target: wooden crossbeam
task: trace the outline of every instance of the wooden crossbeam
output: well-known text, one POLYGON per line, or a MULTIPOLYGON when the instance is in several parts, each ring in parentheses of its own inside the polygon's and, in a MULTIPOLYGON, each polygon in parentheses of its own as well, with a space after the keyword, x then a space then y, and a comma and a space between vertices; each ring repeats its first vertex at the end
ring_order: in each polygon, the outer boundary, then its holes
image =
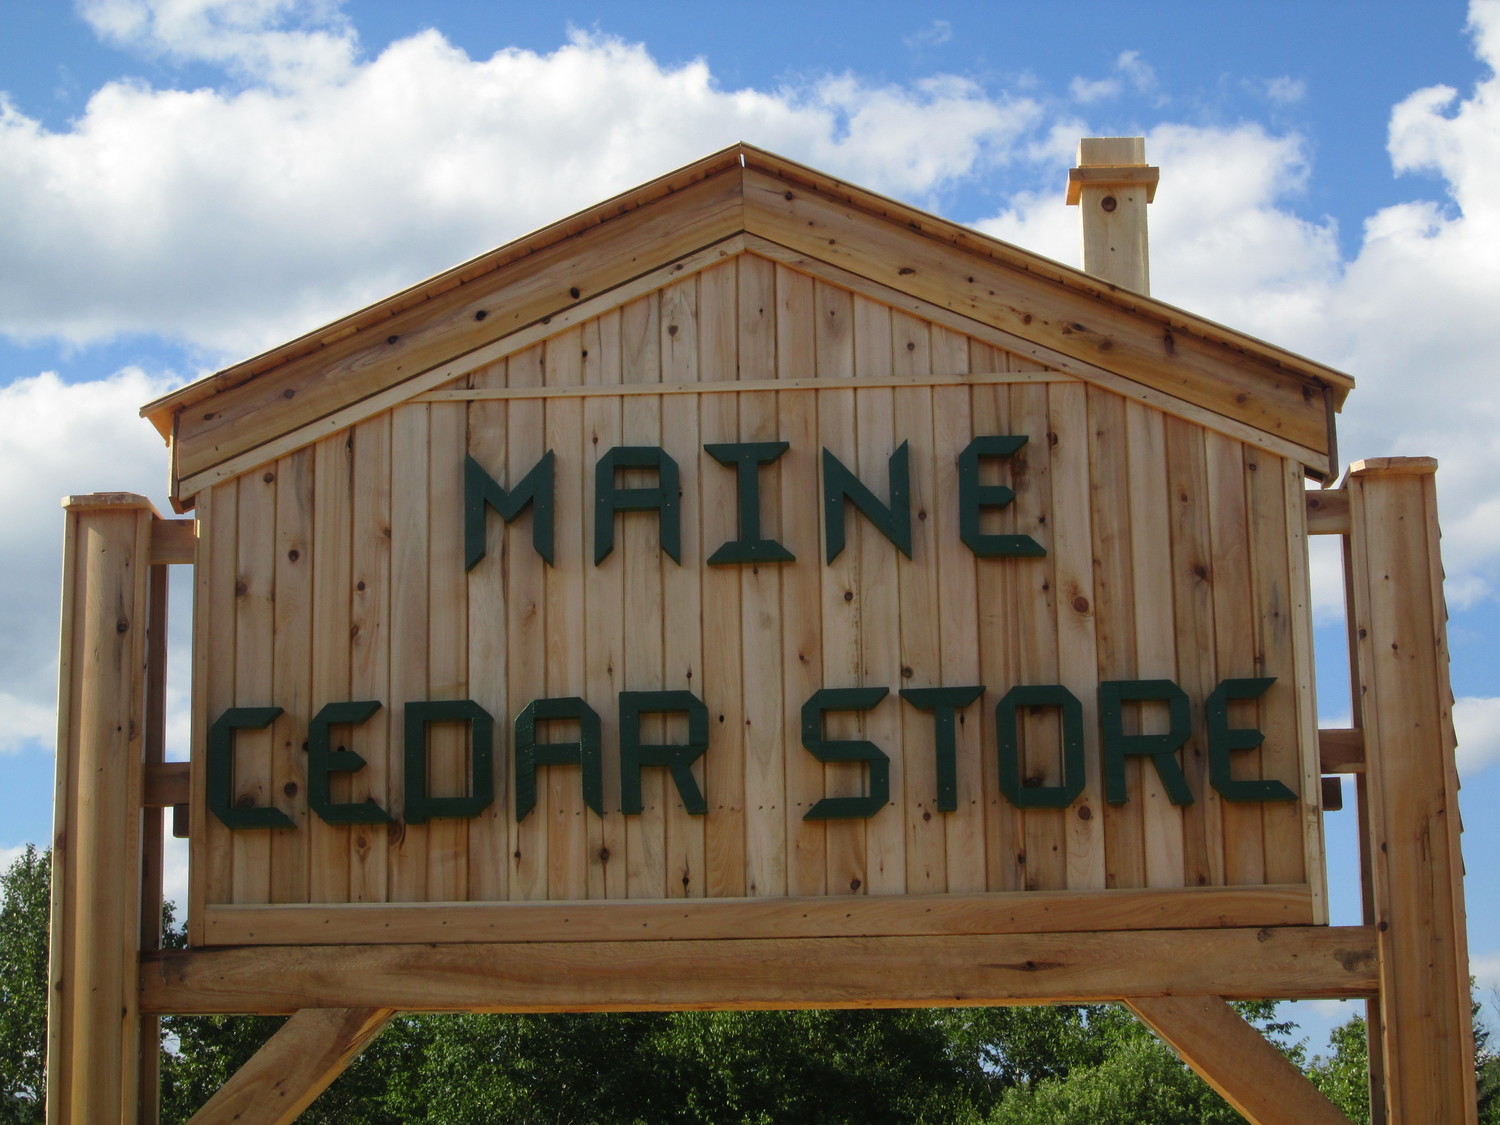
POLYGON ((1365 997, 1375 992, 1374 931, 1364 927, 1285 927, 1183 931, 979 936, 616 942, 286 947, 246 947, 153 953, 142 959, 141 1010, 164 1013, 291 1012, 307 1006, 391 1007, 420 1011, 546 1011, 948 1006, 1097 1001, 1174 993, 1215 993, 1233 998, 1365 997))

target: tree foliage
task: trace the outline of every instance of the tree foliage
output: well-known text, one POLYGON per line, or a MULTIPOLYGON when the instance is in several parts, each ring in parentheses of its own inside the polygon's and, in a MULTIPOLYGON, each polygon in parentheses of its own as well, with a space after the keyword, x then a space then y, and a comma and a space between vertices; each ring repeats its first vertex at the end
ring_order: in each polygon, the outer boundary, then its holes
POLYGON ((48 937, 50 926, 50 852, 39 852, 29 844, 22 853, 0 877, 0 1031, 0 1122, 42 1122, 45 1098, 46 1006, 48 983, 48 937))

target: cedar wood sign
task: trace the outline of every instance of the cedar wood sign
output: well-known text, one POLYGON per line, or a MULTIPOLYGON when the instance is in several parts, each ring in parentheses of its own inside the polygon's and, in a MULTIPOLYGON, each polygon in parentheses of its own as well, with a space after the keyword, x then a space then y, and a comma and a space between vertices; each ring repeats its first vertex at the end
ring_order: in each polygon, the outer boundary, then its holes
POLYGON ((51 1107, 55 1120, 151 1120, 155 1082, 139 1030, 163 1011, 298 1013, 201 1119, 289 1120, 397 1010, 561 1010, 1126 1000, 1253 1121, 1341 1120, 1223 1001, 1252 995, 1369 997, 1390 1122, 1439 1103, 1463 1121, 1467 980, 1431 462, 1360 462, 1337 489, 1333 420, 1352 379, 1144 296, 1144 211, 1156 181, 1136 141, 1087 141, 1069 193, 1084 211, 1087 274, 1053 263, 741 144, 145 406, 170 446, 174 521, 116 493, 70 500, 60 738, 51 1107), (1358 693, 1354 730, 1317 729, 1306 536, 1345 537, 1358 693), (161 763, 163 573, 176 562, 194 569, 191 764, 161 763), (1363 926, 1328 926, 1322 832, 1326 772, 1356 775, 1370 915, 1363 926), (149 924, 160 883, 159 809, 173 805, 190 838, 189 950, 159 952, 149 924), (294 1063, 296 1095, 267 1102, 263 1076, 294 1063))

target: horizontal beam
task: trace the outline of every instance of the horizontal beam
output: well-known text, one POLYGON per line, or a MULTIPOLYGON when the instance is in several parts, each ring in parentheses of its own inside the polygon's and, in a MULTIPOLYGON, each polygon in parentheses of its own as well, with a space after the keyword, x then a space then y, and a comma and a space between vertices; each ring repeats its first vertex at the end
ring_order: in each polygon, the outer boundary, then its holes
POLYGON ((150 551, 150 561, 152 565, 191 564, 195 561, 197 543, 196 520, 191 518, 181 519, 166 519, 158 518, 152 521, 150 551))
POLYGON ((387 1007, 417 1011, 549 1011, 959 1006, 1099 1001, 1176 994, 1217 994, 1231 999, 1369 997, 1376 989, 1375 936, 1369 927, 1287 927, 1106 933, 864 938, 724 939, 695 942, 620 942, 246 947, 149 953, 142 956, 141 1009, 147 1013, 288 1013, 307 1007, 387 1007))
POLYGON ((1364 730, 1357 728, 1325 728, 1318 730, 1320 763, 1321 771, 1326 774, 1355 774, 1365 772, 1365 743, 1364 730))
POLYGON ((1307 925, 1314 922, 1310 889, 1303 884, 1256 887, 1149 889, 1001 893, 575 902, 210 905, 205 908, 204 945, 382 944, 483 942, 699 940, 731 935, 740 938, 935 936, 958 934, 1047 933, 1307 925))
POLYGON ((161 762, 147 764, 145 771, 145 781, 143 807, 148 808, 166 808, 188 803, 190 799, 190 762, 161 762))
POLYGON ((1306 494, 1307 524, 1309 534, 1348 534, 1350 530, 1349 494, 1343 488, 1309 490, 1306 494))

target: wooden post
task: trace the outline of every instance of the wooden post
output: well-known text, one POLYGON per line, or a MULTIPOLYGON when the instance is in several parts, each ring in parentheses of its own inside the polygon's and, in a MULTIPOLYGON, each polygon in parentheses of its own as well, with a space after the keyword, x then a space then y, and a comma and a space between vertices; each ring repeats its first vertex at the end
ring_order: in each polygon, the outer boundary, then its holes
POLYGON ((66 499, 66 507, 50 965, 47 1115, 49 1121, 137 1122, 140 1088, 139 951, 145 708, 151 531, 155 514, 148 500, 131 494, 97 494, 66 499))
POLYGON ((1084 271, 1113 285, 1144 294, 1149 293, 1149 265, 1146 208, 1154 197, 1160 169, 1145 165, 1144 138, 1083 138, 1078 145, 1078 166, 1070 170, 1066 203, 1080 206, 1084 271))
POLYGON ((1374 1091, 1391 1125, 1432 1122, 1475 1123, 1477 1114, 1454 747, 1434 474, 1437 462, 1429 458, 1385 458, 1355 463, 1349 470, 1352 629, 1357 663, 1357 714, 1365 735, 1370 889, 1376 929, 1379 980, 1378 1024, 1370 1025, 1371 1060, 1383 1063, 1383 1090, 1374 1091))

